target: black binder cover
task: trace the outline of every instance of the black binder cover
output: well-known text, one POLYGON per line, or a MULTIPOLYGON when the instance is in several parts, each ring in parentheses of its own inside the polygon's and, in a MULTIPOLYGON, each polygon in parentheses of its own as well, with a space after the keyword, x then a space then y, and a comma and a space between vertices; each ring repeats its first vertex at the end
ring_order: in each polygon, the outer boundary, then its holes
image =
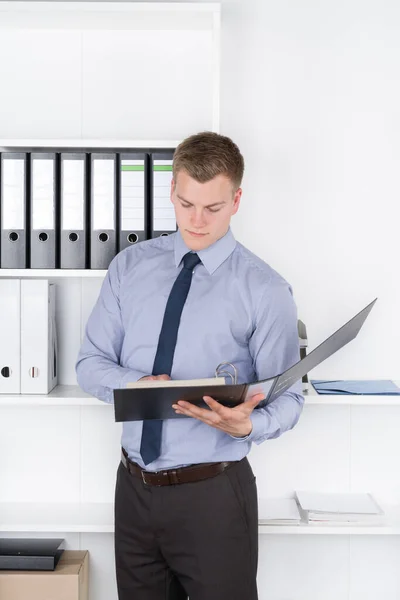
POLYGON ((0 173, 1 177, 0 194, 1 238, 0 263, 0 268, 23 269, 28 268, 29 260, 29 234, 28 195, 29 191, 28 182, 28 161, 26 152, 5 152, 1 154, 1 164, 0 173), (23 161, 23 180, 22 185, 23 191, 22 206, 23 214, 17 216, 22 219, 23 223, 21 222, 22 228, 13 226, 12 229, 5 227, 5 214, 13 209, 10 205, 6 206, 11 199, 6 197, 5 190, 5 160, 18 161, 23 161))
POLYGON ((208 408, 203 400, 203 396, 210 396, 225 406, 234 407, 260 392, 264 393, 265 399, 258 404, 257 408, 261 408, 272 402, 312 369, 356 337, 377 299, 368 305, 309 354, 284 372, 272 378, 251 383, 228 385, 195 386, 144 388, 126 388, 114 390, 115 422, 155 419, 186 418, 186 415, 177 415, 171 405, 180 400, 185 400, 204 408, 208 408))
POLYGON ((42 538, 38 539, 34 538, 0 538, 0 570, 54 570, 64 549, 62 547, 65 540, 56 538, 52 539, 46 538, 42 538))

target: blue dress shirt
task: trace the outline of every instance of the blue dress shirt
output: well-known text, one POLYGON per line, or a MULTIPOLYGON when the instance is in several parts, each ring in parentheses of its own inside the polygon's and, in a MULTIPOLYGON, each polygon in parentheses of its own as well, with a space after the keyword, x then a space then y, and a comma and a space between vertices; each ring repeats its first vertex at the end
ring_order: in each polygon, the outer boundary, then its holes
MULTIPOLYGON (((190 290, 182 313, 171 375, 171 379, 188 379, 214 377, 216 366, 225 361, 235 364, 238 374, 238 383, 250 382, 275 376, 299 360, 299 344, 297 328, 297 313, 290 286, 277 272, 235 240, 229 229, 227 234, 211 246, 198 252, 202 262, 195 267, 190 290)), ((83 390, 108 403, 113 403, 113 389, 125 387, 127 383, 151 374, 167 300, 173 284, 182 266, 182 258, 189 251, 179 231, 174 235, 148 240, 123 250, 111 262, 97 301, 89 318, 76 366, 78 383, 83 390)), ((252 442, 259 443, 279 436, 297 423, 304 402, 300 381, 267 407, 254 410, 251 416, 253 430, 246 438, 236 438, 193 418, 166 419, 163 425, 161 456, 147 466, 147 470, 154 471, 199 463, 240 460, 249 452, 252 442)), ((144 467, 140 454, 142 422, 124 422, 121 442, 131 459, 144 467)))

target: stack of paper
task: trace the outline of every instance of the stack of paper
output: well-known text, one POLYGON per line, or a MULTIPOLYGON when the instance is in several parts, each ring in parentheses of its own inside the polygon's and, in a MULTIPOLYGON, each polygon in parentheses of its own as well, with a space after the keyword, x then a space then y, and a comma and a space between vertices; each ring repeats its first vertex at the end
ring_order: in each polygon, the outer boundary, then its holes
POLYGON ((279 498, 272 498, 268 499, 259 499, 259 523, 263 525, 298 525, 301 521, 301 516, 295 499, 279 498))
POLYGON ((300 508, 300 512, 307 523, 354 524, 381 524, 383 512, 371 494, 365 493, 325 493, 302 491, 296 491, 295 494, 300 508))

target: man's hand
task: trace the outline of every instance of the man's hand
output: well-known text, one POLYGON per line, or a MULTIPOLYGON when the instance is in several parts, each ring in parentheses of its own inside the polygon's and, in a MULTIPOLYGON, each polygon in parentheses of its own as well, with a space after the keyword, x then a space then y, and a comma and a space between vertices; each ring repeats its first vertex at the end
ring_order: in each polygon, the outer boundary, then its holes
POLYGON ((151 375, 140 378, 139 381, 150 380, 169 380, 171 379, 169 375, 164 374, 156 376, 152 375, 151 375))
POLYGON ((233 408, 225 407, 207 395, 202 398, 211 410, 204 409, 197 407, 189 402, 184 401, 180 401, 172 406, 177 414, 181 414, 198 419, 205 423, 226 433, 236 437, 245 437, 251 433, 252 427, 250 416, 254 409, 265 396, 259 393, 253 396, 247 401, 233 408))

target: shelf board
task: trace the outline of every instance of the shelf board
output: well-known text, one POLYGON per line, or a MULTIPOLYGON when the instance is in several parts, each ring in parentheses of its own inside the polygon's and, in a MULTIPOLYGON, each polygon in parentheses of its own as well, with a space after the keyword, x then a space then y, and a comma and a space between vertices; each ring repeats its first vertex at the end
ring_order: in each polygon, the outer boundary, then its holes
POLYGON ((203 3, 195 2, 191 3, 161 2, 150 3, 146 2, 54 2, 31 1, 27 2, 13 1, 2 1, 0 5, 0 28, 17 29, 39 29, 82 30, 86 31, 103 29, 140 31, 147 30, 153 31, 158 30, 212 30, 214 17, 220 15, 220 5, 216 3, 203 3))
MULTIPOLYGON (((114 508, 113 503, 42 503, 15 502, 11 503, 0 503, 0 530, 4 532, 82 532, 101 533, 114 531, 114 508)), ((386 521, 381 525, 310 525, 304 524, 289 526, 266 525, 259 519, 259 534, 278 535, 400 535, 400 509, 396 507, 390 510, 386 521)))
POLYGON ((0 277, 11 278, 11 277, 28 278, 71 278, 75 277, 90 278, 102 278, 107 274, 107 270, 74 269, 4 269, 0 269, 0 277))
MULTIPOLYGON (((4 394, 0 394, 0 407, 3 406, 112 406, 86 393, 76 385, 58 385, 47 395, 4 394)), ((400 396, 368 396, 346 395, 341 396, 335 395, 330 396, 326 395, 320 396, 312 389, 305 394, 305 405, 323 405, 327 406, 334 405, 367 406, 400 406, 400 396)), ((398 386, 400 382, 396 382, 398 386)))
POLYGON ((175 140, 131 140, 109 139, 53 139, 42 139, 38 138, 22 139, 0 139, 0 148, 23 148, 21 147, 37 148, 48 147, 60 149, 67 148, 111 148, 115 149, 119 148, 123 149, 128 148, 176 148, 181 141, 175 140))
POLYGON ((0 394, 0 406, 78 406, 94 406, 103 407, 112 405, 102 401, 84 392, 79 386, 73 385, 58 385, 47 395, 7 394, 0 394))
MULTIPOLYGON (((306 405, 340 405, 363 406, 400 406, 400 396, 374 395, 319 395, 310 383, 310 387, 304 394, 306 405)), ((400 386, 400 381, 393 381, 399 388, 400 386)))
POLYGON ((113 532, 113 503, 43 503, 15 502, 13 503, 0 503, 0 531, 7 532, 15 532, 19 531, 30 532, 113 532))

